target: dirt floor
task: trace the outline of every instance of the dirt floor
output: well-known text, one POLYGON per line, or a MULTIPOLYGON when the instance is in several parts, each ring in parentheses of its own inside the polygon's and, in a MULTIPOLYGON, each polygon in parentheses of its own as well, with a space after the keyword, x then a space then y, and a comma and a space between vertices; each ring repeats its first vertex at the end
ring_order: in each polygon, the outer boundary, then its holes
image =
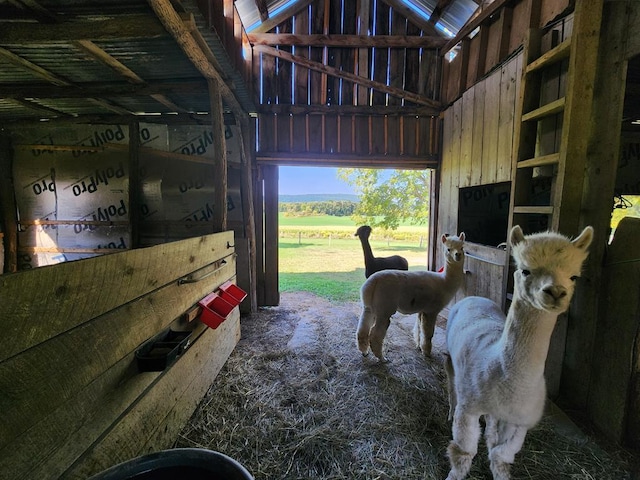
MULTIPOLYGON (((176 443, 175 447, 200 447, 219 451, 241 462, 257 480, 265 479, 441 479, 447 476, 448 463, 445 453, 450 437, 450 428, 443 361, 444 331, 441 324, 435 331, 433 357, 426 360, 413 344, 412 333, 415 316, 395 315, 384 343, 389 363, 379 363, 373 356, 363 357, 355 346, 355 332, 360 312, 359 302, 335 304, 308 292, 282 293, 281 306, 261 309, 259 313, 242 318, 242 338, 176 443)), ((637 456, 596 441, 577 427, 558 411, 551 410, 541 423, 530 432, 512 470, 513 479, 554 479, 640 480, 637 456)), ((491 479, 485 448, 481 445, 468 479, 491 479)))

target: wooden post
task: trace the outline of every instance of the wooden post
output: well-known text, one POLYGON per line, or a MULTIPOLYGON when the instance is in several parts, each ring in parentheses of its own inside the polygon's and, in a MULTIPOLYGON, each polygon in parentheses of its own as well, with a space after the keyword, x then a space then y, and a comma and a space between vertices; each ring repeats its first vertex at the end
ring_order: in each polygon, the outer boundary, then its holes
POLYGON ((236 117, 236 120, 240 127, 240 146, 242 167, 241 172, 241 191, 243 210, 243 219, 245 223, 245 233, 249 248, 248 249, 249 280, 250 288, 250 312, 257 312, 257 296, 256 292, 257 278, 256 247, 256 235, 253 190, 253 169, 255 154, 253 146, 255 143, 255 130, 250 121, 245 117, 236 117))
POLYGON ((264 253, 265 249, 264 232, 264 206, 263 167, 257 167, 257 174, 253 177, 254 187, 254 209, 256 234, 255 238, 256 242, 256 279, 257 301, 259 306, 266 305, 265 300, 265 258, 264 253))
POLYGON ((263 166, 264 182, 264 204, 265 208, 264 217, 265 225, 264 229, 265 241, 264 262, 265 276, 265 305, 274 306, 279 304, 279 292, 278 285, 279 281, 278 270, 278 166, 263 166))
POLYGON ((213 156, 213 164, 215 169, 214 190, 213 227, 213 233, 225 231, 227 227, 227 163, 225 133, 222 99, 220 88, 218 82, 210 79, 208 82, 210 102, 210 106, 214 149, 213 156))
POLYGON ((13 151, 11 146, 11 142, 8 136, 0 135, 0 218, 2 222, 3 239, 5 248, 4 257, 4 272, 11 273, 17 271, 17 251, 18 237, 17 210, 15 201, 12 168, 12 163, 13 151))
MULTIPOLYGON (((589 389, 587 399, 587 410, 590 421, 614 441, 623 443, 625 420, 627 404, 628 380, 632 378, 631 367, 633 333, 629 332, 628 319, 613 315, 608 304, 612 300, 607 280, 613 272, 620 271, 622 265, 612 267, 610 257, 619 253, 607 246, 610 229, 612 203, 615 187, 620 150, 621 121, 623 114, 627 68, 625 45, 628 38, 635 30, 630 23, 629 6, 628 2, 606 2, 604 13, 594 96, 593 123, 589 137, 588 155, 581 212, 580 225, 593 225, 596 233, 595 239, 590 248, 590 254, 583 268, 583 280, 577 286, 574 304, 579 305, 584 302, 584 318, 578 317, 580 325, 584 322, 595 329, 595 339, 575 337, 580 343, 572 348, 588 348, 593 354, 589 367, 589 375, 585 376, 578 370, 577 374, 589 379, 589 389)), ((567 384, 572 387, 581 380, 575 374, 570 376, 567 384)), ((631 303, 633 295, 630 290, 624 293, 631 303)), ((611 310, 620 313, 619 305, 611 310)), ((572 398, 571 392, 567 390, 567 397, 572 398)), ((577 333, 581 327, 576 326, 577 333)))
POLYGON ((141 188, 139 170, 139 122, 131 122, 129 125, 129 208, 130 230, 130 249, 138 248, 140 244, 141 192, 141 188))

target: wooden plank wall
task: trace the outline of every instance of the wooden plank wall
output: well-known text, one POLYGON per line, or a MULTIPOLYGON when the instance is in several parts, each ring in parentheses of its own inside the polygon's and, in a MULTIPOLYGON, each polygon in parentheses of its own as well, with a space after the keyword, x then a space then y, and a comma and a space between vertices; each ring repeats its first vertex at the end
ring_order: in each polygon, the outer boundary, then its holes
MULTIPOLYGON (((511 153, 513 142, 513 121, 522 65, 522 57, 518 54, 499 67, 490 75, 468 90, 442 114, 443 127, 442 160, 437 229, 436 235, 460 233, 458 229, 459 188, 493 184, 511 181, 511 153)), ((502 304, 502 281, 504 264, 507 260, 503 250, 497 249, 495 245, 489 246, 477 244, 472 237, 467 237, 469 254, 466 267, 469 271, 466 294, 487 296, 502 304)), ((436 266, 443 265, 444 258, 439 250, 436 254, 436 266)), ((505 241, 508 232, 504 232, 505 241)))
POLYGON ((235 279, 236 265, 232 231, 0 276, 0 324, 4 335, 0 361, 0 409, 4 416, 0 429, 0 469, 5 479, 42 478, 86 478, 117 463, 151 451, 170 447, 179 431, 190 416, 239 339, 239 309, 215 331, 196 321, 187 323, 182 315, 226 280, 235 279), (169 326, 175 329, 193 330, 193 343, 172 367, 162 372, 138 373, 134 351, 146 341, 169 326), (192 276, 200 281, 181 284, 178 280, 192 276))
POLYGON ((437 117, 430 116, 400 115, 377 116, 316 114, 310 115, 293 115, 285 114, 259 114, 259 147, 256 160, 261 164, 271 164, 310 165, 320 163, 324 166, 352 166, 360 162, 366 163, 370 166, 380 165, 390 168, 395 165, 399 168, 422 168, 435 167, 437 163, 437 117))
MULTIPOLYGON (((261 67, 253 70, 259 80, 253 82, 260 105, 257 162, 302 165, 311 164, 356 166, 361 163, 412 168, 426 168, 436 166, 438 150, 438 109, 419 105, 405 99, 322 72, 316 71, 265 53, 255 53, 254 64, 261 67), (388 108, 397 108, 391 114, 388 108)), ((277 46, 279 50, 320 63, 345 73, 358 75, 366 79, 421 95, 428 99, 437 100, 439 96, 440 58, 436 49, 416 48, 277 46)), ((424 31, 381 0, 372 0, 361 5, 350 0, 333 0, 325 2, 312 2, 309 7, 277 27, 277 33, 340 35, 363 35, 430 36, 432 32, 424 31)))
POLYGON ((569 7, 570 2, 566 0, 515 0, 507 3, 493 15, 486 19, 479 25, 479 29, 472 38, 466 37, 457 48, 457 54, 453 60, 443 62, 443 82, 442 103, 447 104, 452 103, 462 95, 467 90, 504 61, 522 46, 525 34, 531 22, 539 27, 543 27, 553 21, 569 7), (539 10, 539 19, 531 17, 538 15, 539 10))

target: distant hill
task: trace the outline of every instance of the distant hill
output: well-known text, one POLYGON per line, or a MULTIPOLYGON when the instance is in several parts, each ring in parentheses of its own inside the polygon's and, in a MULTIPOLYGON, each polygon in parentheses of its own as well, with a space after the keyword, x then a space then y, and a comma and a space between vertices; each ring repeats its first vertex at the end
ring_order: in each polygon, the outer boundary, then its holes
POLYGON ((357 203, 359 202, 359 196, 352 194, 303 194, 299 195, 279 195, 279 202, 284 203, 306 203, 313 202, 336 201, 349 201, 357 203))

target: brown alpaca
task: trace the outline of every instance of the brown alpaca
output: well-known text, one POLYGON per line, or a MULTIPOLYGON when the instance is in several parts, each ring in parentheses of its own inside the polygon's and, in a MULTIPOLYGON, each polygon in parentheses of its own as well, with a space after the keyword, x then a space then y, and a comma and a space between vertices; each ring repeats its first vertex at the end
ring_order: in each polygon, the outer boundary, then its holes
POLYGON ((362 245, 365 263, 365 278, 369 278, 374 273, 383 270, 395 269, 396 270, 408 270, 408 262, 404 257, 397 255, 386 257, 374 257, 371 247, 369 243, 369 238, 372 230, 370 226, 365 225, 358 228, 354 235, 359 237, 362 245))

